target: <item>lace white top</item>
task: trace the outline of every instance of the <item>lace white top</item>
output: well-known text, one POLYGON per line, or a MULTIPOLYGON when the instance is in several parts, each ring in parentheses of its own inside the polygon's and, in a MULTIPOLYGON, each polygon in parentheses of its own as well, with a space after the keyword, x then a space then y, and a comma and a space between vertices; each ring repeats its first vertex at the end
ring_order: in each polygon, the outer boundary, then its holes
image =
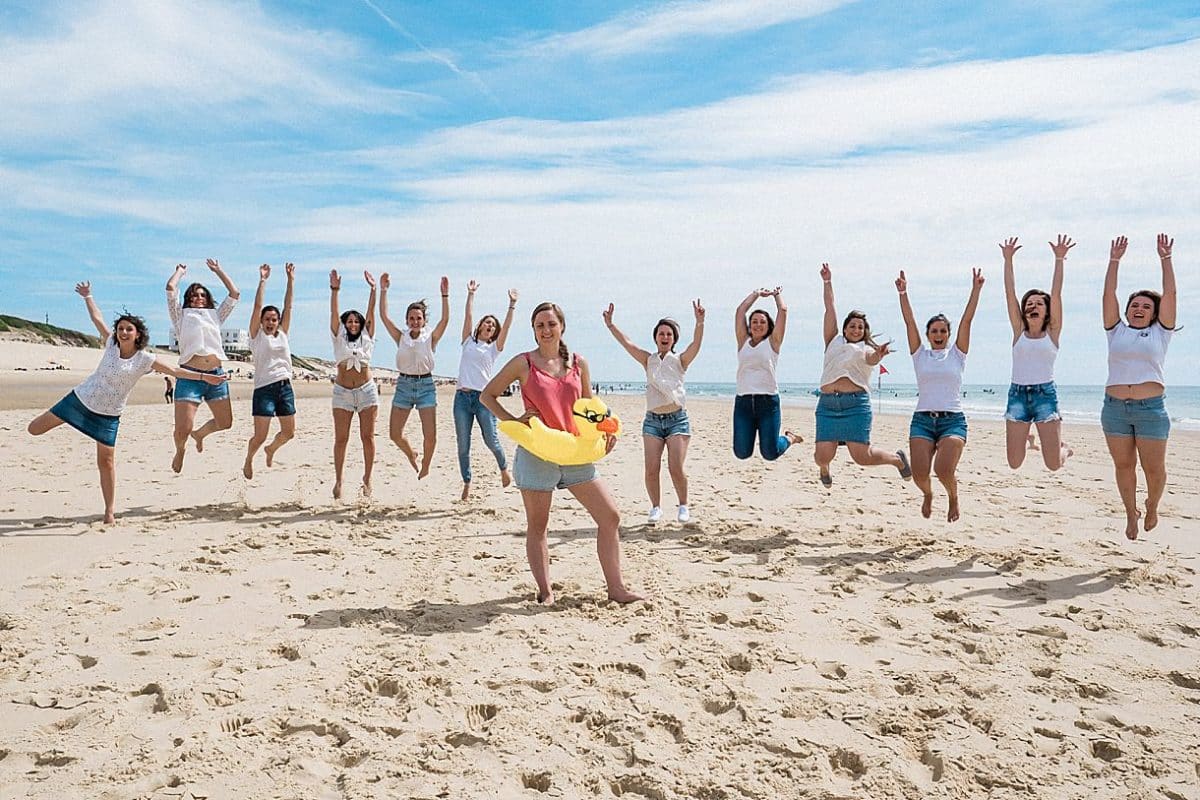
POLYGON ((136 351, 128 360, 121 357, 119 348, 110 338, 96 370, 75 389, 74 393, 83 405, 94 413, 109 416, 120 416, 125 406, 127 398, 139 378, 152 371, 156 356, 145 350, 136 351))

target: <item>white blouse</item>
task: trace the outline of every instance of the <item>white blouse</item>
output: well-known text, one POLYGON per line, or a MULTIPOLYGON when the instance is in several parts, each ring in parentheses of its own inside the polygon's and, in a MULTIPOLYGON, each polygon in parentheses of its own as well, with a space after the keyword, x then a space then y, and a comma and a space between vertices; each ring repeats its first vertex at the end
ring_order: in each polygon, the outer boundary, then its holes
POLYGON ((177 289, 169 289, 167 293, 168 309, 169 315, 178 340, 179 350, 179 364, 185 364, 195 356, 215 355, 223 360, 226 358, 221 337, 220 325, 230 316, 237 304, 237 300, 228 295, 217 309, 201 308, 183 308, 180 304, 177 289))
POLYGON ((118 416, 122 413, 129 395, 140 377, 152 371, 156 356, 145 350, 139 350, 127 359, 121 357, 119 348, 110 338, 97 368, 74 392, 82 404, 94 413, 109 416, 118 416))

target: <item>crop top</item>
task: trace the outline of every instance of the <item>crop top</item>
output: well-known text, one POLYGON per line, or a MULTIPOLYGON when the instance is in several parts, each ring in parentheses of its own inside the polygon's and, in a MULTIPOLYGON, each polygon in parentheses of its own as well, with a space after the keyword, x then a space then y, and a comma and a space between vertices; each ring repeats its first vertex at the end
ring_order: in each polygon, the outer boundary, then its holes
POLYGON ((865 360, 873 349, 864 341, 853 343, 848 342, 843 335, 839 334, 830 341, 825 350, 823 370, 819 385, 824 386, 834 382, 843 377, 847 377, 856 385, 865 390, 869 390, 871 377, 874 367, 865 360))

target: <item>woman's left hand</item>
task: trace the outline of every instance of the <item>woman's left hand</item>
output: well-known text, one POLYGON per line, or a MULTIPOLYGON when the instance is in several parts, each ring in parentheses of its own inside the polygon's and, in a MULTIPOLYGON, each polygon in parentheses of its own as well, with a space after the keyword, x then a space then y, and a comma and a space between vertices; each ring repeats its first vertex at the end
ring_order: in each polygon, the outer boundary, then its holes
POLYGON ((1160 259, 1166 259, 1172 257, 1173 239, 1164 233, 1160 233, 1157 238, 1157 251, 1160 259))
POLYGON ((977 291, 981 289, 985 283, 985 279, 982 272, 982 269, 976 268, 972 268, 972 286, 973 290, 977 291))
POLYGON ((210 258, 206 259, 206 264, 210 270, 211 270, 215 273, 221 273, 221 267, 218 260, 210 258))
POLYGON ((230 377, 228 373, 219 375, 207 373, 200 373, 200 379, 207 383, 214 385, 219 385, 228 381, 230 377))
POLYGON ((704 323, 706 311, 703 307, 699 298, 693 301, 693 308, 695 320, 698 323, 704 323))

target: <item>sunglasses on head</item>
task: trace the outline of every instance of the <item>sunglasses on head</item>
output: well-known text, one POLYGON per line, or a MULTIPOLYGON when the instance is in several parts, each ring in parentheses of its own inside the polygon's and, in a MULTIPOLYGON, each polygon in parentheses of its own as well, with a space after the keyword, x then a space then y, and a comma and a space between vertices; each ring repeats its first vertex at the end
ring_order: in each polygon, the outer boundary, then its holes
POLYGON ((574 416, 581 417, 594 424, 597 424, 611 417, 611 412, 600 413, 589 410, 582 413, 577 411, 572 412, 574 416))

